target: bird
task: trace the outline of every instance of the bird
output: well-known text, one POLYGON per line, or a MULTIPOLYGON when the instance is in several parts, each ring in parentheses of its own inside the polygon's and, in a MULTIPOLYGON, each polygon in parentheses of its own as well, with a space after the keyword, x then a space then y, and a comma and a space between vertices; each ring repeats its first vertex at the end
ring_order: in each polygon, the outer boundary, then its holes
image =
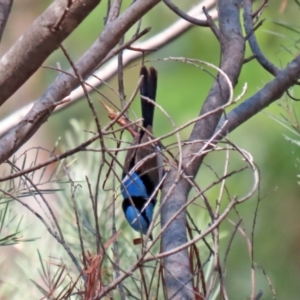
MULTIPOLYGON (((134 230, 146 235, 153 218, 154 209, 156 204, 157 188, 162 178, 163 170, 163 160, 159 143, 147 144, 149 145, 129 149, 126 155, 123 169, 121 191, 123 199, 122 208, 126 219, 130 225, 134 230)), ((132 141, 131 146, 137 146, 148 142, 152 140, 152 130, 155 105, 146 99, 156 101, 157 79, 157 72, 155 68, 151 67, 148 69, 143 65, 139 74, 144 77, 140 86, 141 106, 142 116, 143 120, 142 127, 132 141)), ((152 241, 153 237, 150 232, 149 237, 152 241)))

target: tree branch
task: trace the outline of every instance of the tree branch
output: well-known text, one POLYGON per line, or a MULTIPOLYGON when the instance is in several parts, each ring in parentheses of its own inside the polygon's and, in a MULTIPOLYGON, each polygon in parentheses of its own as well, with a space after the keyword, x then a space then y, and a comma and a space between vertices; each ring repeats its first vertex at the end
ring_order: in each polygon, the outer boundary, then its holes
POLYGON ((268 106, 273 102, 280 98, 287 89, 295 84, 298 77, 300 77, 300 55, 298 55, 286 68, 279 72, 277 76, 270 82, 264 86, 261 90, 238 106, 226 115, 226 119, 222 118, 218 127, 220 129, 226 120, 227 122, 223 128, 221 134, 224 135, 228 132, 232 131, 245 122, 260 111, 268 106))
POLYGON ((255 57, 262 67, 270 73, 275 76, 279 73, 280 69, 278 68, 269 61, 263 54, 257 42, 255 35, 255 30, 253 27, 252 6, 252 1, 250 0, 246 0, 243 2, 244 10, 244 25, 247 37, 248 37, 249 44, 253 54, 255 55, 255 57))
POLYGON ((9 16, 13 2, 13 0, 0 0, 0 42, 3 35, 4 30, 9 16))
MULTIPOLYGON (((221 64, 221 68, 227 75, 233 86, 235 86, 243 64, 245 44, 240 24, 239 13, 240 0, 220 0, 218 5, 220 30, 220 39, 222 55, 221 64)), ((183 250, 164 258, 165 278, 166 284, 168 288, 168 298, 177 299, 194 299, 192 283, 192 276, 189 264, 187 249, 183 250)), ((181 170, 171 169, 168 174, 162 190, 162 202, 161 219, 162 227, 185 205, 191 187, 188 181, 183 176, 179 177, 179 172, 183 175, 181 170)), ((167 252, 187 242, 186 231, 186 213, 184 209, 170 224, 162 234, 162 251, 167 252)), ((219 74, 201 110, 200 116, 225 104, 228 100, 230 89, 227 82, 223 76, 219 74)), ((198 171, 203 159, 201 152, 205 143, 192 143, 186 146, 181 154, 182 164, 186 176, 194 177, 198 171)), ((191 135, 189 141, 200 140, 206 141, 213 135, 221 116, 222 112, 219 111, 199 121, 195 124, 191 135)))
POLYGON ((0 97, 0 106, 36 71, 50 54, 59 47, 61 43, 85 18, 95 7, 99 4, 100 0, 78 1, 73 1, 66 14, 66 0, 58 0, 53 2, 43 14, 35 20, 33 24, 0 60, 0 88, 1 92, 0 97))
MULTIPOLYGON (((180 19, 163 31, 144 41, 134 44, 134 48, 146 49, 161 48, 184 33, 194 25, 185 21, 185 20, 180 19)), ((89 91, 101 85, 103 81, 106 81, 116 74, 118 64, 117 59, 113 59, 102 68, 95 72, 95 74, 87 79, 87 90, 89 91), (101 78, 102 81, 98 79, 101 78)), ((33 106, 35 104, 32 102, 21 108, 2 120, 0 120, 0 137, 6 133, 16 125, 23 120, 23 119, 33 106)), ((80 86, 72 91, 66 98, 66 103, 55 107, 55 112, 59 111, 73 104, 82 98, 84 94, 82 87, 80 86)), ((142 56, 142 52, 128 50, 124 50, 123 55, 123 65, 127 65, 134 60, 142 56)), ((202 5, 208 6, 211 0, 202 2, 188 12, 191 15, 201 18, 206 18, 202 11, 202 5)), ((217 12, 215 8, 209 13, 214 19, 217 18, 217 12)), ((116 48, 114 48, 111 52, 117 53, 116 48)))
MULTIPOLYGON (((204 27, 209 27, 209 24, 207 20, 203 20, 195 18, 194 17, 187 14, 175 5, 169 0, 163 0, 164 3, 175 13, 183 19, 195 25, 201 26, 204 27)), ((213 2, 215 2, 214 0, 213 2)))
MULTIPOLYGON (((69 75, 65 73, 61 73, 46 91, 21 122, 6 134, 0 141, 0 164, 8 158, 28 140, 48 118, 54 109, 64 97, 70 94, 73 89, 79 85, 79 80, 75 75, 73 69, 68 70, 69 75)), ((140 19, 143 15, 159 2, 159 0, 138 0, 132 4, 129 8, 114 21, 106 25, 106 26, 99 38, 83 56, 79 60, 75 66, 83 80, 99 65, 113 47, 118 43, 120 39, 134 23, 140 19)))

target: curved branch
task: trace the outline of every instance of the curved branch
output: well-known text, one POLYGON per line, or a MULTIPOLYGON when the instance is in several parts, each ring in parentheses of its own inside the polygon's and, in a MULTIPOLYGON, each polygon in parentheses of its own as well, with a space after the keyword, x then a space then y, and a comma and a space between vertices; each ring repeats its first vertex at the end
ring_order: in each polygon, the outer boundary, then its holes
MULTIPOLYGON (((201 26, 204 27, 209 27, 209 24, 207 20, 202 20, 195 18, 192 16, 191 16, 180 9, 169 0, 163 0, 164 3, 175 13, 180 17, 189 22, 195 25, 201 26)), ((215 2, 214 0, 213 2, 215 2)))
POLYGON ((255 35, 255 29, 253 28, 252 7, 252 1, 250 0, 246 0, 243 2, 244 12, 244 25, 247 37, 248 37, 249 44, 254 55, 257 60, 265 70, 266 70, 270 73, 275 76, 280 72, 280 69, 278 68, 269 61, 263 54, 257 42, 255 35))

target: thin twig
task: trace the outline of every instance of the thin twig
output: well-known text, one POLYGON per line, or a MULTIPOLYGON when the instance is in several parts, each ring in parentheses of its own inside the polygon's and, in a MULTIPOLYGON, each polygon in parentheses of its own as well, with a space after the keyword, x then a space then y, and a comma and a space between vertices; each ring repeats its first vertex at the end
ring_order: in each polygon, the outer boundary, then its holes
POLYGON ((187 14, 183 11, 180 9, 169 0, 163 0, 164 3, 175 13, 183 19, 195 25, 201 26, 204 27, 209 27, 209 25, 208 21, 197 19, 187 14))

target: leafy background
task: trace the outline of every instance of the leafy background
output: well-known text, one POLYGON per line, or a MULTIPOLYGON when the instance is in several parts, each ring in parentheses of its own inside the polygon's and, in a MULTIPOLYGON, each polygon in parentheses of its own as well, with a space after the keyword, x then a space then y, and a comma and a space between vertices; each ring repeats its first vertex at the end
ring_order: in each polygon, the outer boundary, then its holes
MULTIPOLYGON (((280 118, 287 113, 280 105, 284 103, 281 99, 248 121, 230 135, 230 139, 240 147, 250 152, 260 169, 261 179, 261 198, 255 232, 255 261, 264 268, 276 290, 278 299, 299 299, 300 257, 300 230, 299 221, 300 209, 299 194, 300 190, 297 177, 299 173, 299 147, 286 141, 283 135, 286 134, 295 139, 299 138, 269 116, 280 118)), ((209 90, 213 79, 207 73, 188 65, 172 61, 163 61, 159 59, 174 56, 196 58, 218 65, 220 51, 217 41, 209 29, 195 27, 179 38, 147 57, 159 72, 159 82, 157 100, 172 117, 177 127, 195 117, 209 90)), ((257 38, 264 53, 275 65, 284 67, 298 51, 300 29, 299 24, 299 6, 293 1, 289 1, 283 11, 280 6, 286 1, 271 1, 261 17, 267 19, 257 32, 257 38), (287 27, 277 25, 282 21, 287 27)), ((31 265, 36 253, 28 253, 30 249, 38 248, 47 234, 43 227, 35 220, 27 218, 25 224, 31 229, 24 232, 25 238, 40 237, 44 237, 34 242, 14 246, 0 247, 0 268, 10 270, 10 275, 17 277, 29 270, 33 272, 31 278, 37 274, 38 263, 31 265)), ((59 137, 62 137, 62 143, 66 143, 65 131, 71 130, 71 118, 89 125, 93 116, 87 107, 86 102, 83 100, 51 117, 31 141, 26 144, 19 152, 33 146, 42 146, 51 150, 59 137)), ((250 262, 245 241, 238 233, 229 256, 228 274, 226 278, 229 288, 230 299, 245 299, 250 292, 250 262)), ((52 1, 23 0, 15 2, 1 45, 1 56, 33 21, 52 1)), ((104 16, 106 12, 104 3, 88 17, 88 19, 63 43, 74 60, 80 57, 101 31, 104 16)), ((0 114, 2 118, 17 108, 38 98, 57 75, 55 71, 42 68, 1 108, 0 114)), ((244 99, 252 95, 273 78, 254 60, 245 65, 235 92, 238 96, 246 82, 248 86, 244 99)), ((161 3, 143 19, 143 27, 151 26, 152 30, 148 36, 153 35, 176 20, 176 16, 161 3)), ((138 79, 139 61, 125 68, 124 82, 127 96, 132 93, 138 79)), ((242 214, 247 232, 250 233, 257 199, 252 199, 239 208, 242 214)), ((155 135, 162 135, 170 130, 162 114, 158 112, 155 117, 155 135)), ((43 65, 48 66, 55 66, 58 61, 65 69, 68 64, 61 51, 57 50, 43 65)), ((271 299, 270 289, 262 272, 257 272, 257 287, 265 292, 263 299, 271 299)), ((206 162, 221 171, 224 164, 224 155, 213 154, 206 157, 206 162)), ((246 188, 250 185, 248 176, 242 176, 231 183, 231 187, 238 192, 241 187, 246 188)), ((118 105, 118 98, 107 88, 102 87, 101 91, 118 105)), ((101 122, 106 123, 107 117, 101 106, 96 103, 101 122)), ((190 127, 181 132, 181 139, 188 139, 190 127)), ((200 175, 204 182, 208 182, 211 177, 201 170, 200 175)), ((180 7, 186 9, 192 6, 194 1, 187 1, 180 7)), ((133 104, 133 109, 139 116, 139 101, 133 104)), ((117 82, 115 77, 108 83, 117 90, 117 82)), ((299 103, 293 102, 295 112, 299 114, 299 103)), ((99 95, 93 95, 94 102, 98 103, 99 95)), ((293 94, 297 97, 299 89, 295 88, 293 94)), ((212 193, 208 195, 213 199, 218 197, 212 193)), ((234 159, 232 164, 239 164, 234 159)), ((166 142, 173 142, 172 138, 166 142)))

